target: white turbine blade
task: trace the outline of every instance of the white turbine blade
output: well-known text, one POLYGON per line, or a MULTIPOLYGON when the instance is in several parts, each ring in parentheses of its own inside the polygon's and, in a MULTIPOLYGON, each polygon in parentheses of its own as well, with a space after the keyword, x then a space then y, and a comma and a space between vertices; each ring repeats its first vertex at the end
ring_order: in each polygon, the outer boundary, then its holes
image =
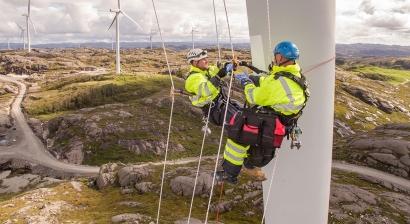
POLYGON ((125 13, 122 11, 120 11, 121 13, 127 17, 132 21, 143 31, 143 30, 137 22, 136 22, 130 17, 125 13))
POLYGON ((23 28, 20 26, 15 22, 18 27, 23 31, 23 28))
POLYGON ((31 17, 28 17, 33 27, 36 34, 37 34, 37 32, 33 22, 31 19, 31 17))
POLYGON ((28 15, 30 15, 30 0, 28 2, 28 15))
POLYGON ((118 8, 121 9, 120 4, 120 0, 118 0, 118 8))
POLYGON ((116 15, 113 20, 111 24, 108 29, 109 30, 110 29, 117 18, 118 17, 118 13, 116 13, 116 15))
POLYGON ((3 34, 8 40, 8 37, 3 33, 3 34))

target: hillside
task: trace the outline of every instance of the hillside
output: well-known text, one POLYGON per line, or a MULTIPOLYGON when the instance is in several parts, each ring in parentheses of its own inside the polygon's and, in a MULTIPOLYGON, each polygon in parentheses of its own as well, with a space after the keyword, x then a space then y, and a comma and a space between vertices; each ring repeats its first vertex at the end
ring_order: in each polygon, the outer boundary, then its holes
MULTIPOLYGON (((44 216, 58 220, 69 220, 74 222, 105 221, 117 215, 131 213, 140 215, 140 223, 154 222, 162 167, 150 167, 146 170, 137 169, 128 176, 119 171, 128 165, 163 160, 171 104, 169 75, 162 49, 127 49, 122 52, 122 75, 114 75, 113 51, 83 47, 85 48, 46 51, 1 53, 0 70, 4 74, 12 72, 20 75, 29 74, 24 80, 29 90, 23 101, 24 111, 33 131, 56 158, 69 163, 96 165, 105 167, 99 178, 107 181, 101 186, 98 180, 80 180, 81 188, 75 183, 65 181, 46 188, 19 194, 3 195, 0 204, 6 210, 0 221, 5 222, 12 219, 22 220, 30 216, 44 216), (147 171, 150 176, 143 176, 138 180, 121 183, 123 175, 128 178, 147 171), (33 207, 41 207, 40 213, 31 207, 25 207, 23 203, 33 203, 41 201, 33 207), (50 215, 52 206, 57 206, 58 215, 50 215), (151 207, 146 208, 148 201, 155 201, 151 207), (114 210, 106 205, 116 205, 114 210), (72 214, 83 214, 81 218, 72 214), (106 196, 107 202, 100 202, 106 196), (97 218, 97 213, 105 214, 97 218)), ((409 72, 407 58, 377 58, 377 62, 366 58, 348 58, 338 57, 338 67, 336 71, 336 88, 333 159, 367 166, 409 179, 409 111, 410 99, 407 93, 409 72)), ((359 219, 366 223, 410 223, 409 193, 391 184, 364 176, 334 171, 332 177, 329 223, 355 223, 359 219)), ((200 111, 192 106, 185 95, 176 95, 169 159, 173 159, 197 156, 203 134, 200 130, 204 124, 201 120, 200 111)), ((260 184, 241 177, 239 188, 225 188, 224 209, 219 220, 226 223, 237 223, 238 218, 245 217, 245 223, 254 223, 262 217, 260 184)), ((184 78, 188 69, 185 59, 185 52, 167 50, 175 89, 183 89, 184 78)), ((169 166, 167 173, 166 186, 171 186, 172 180, 195 177, 195 162, 182 166, 169 166)), ((211 134, 205 143, 204 155, 212 155, 217 151, 220 128, 211 126, 211 134)), ((6 109, 17 87, 1 81, 0 104, 6 109)), ((170 187, 166 189, 165 203, 189 204, 190 197, 178 195, 178 191, 170 187)), ((171 215, 167 223, 186 217, 188 207, 183 207, 183 212, 171 215)), ((250 60, 249 52, 242 50, 234 53, 242 60, 250 60)), ((195 203, 195 210, 202 210, 206 203, 206 196, 195 203)), ((200 173, 208 173, 212 168, 212 162, 207 161, 200 173)), ((13 120, 5 120, 2 128, 11 131, 13 120)), ((231 50, 222 51, 223 60, 228 60, 231 50)), ((208 48, 210 53, 215 64, 216 49, 208 48)), ((204 175, 204 192, 208 191, 207 178, 204 175)), ((164 206, 163 213, 169 215, 173 212, 164 206)), ((199 212, 194 217, 202 219, 203 213, 199 212)), ((26 172, 20 169, 15 174, 26 172)), ((240 97, 240 93, 236 91, 236 97, 240 97)))
POLYGON ((389 45, 375 44, 367 44, 357 43, 355 44, 336 44, 336 57, 351 57, 355 58, 362 57, 410 57, 410 46, 389 45))

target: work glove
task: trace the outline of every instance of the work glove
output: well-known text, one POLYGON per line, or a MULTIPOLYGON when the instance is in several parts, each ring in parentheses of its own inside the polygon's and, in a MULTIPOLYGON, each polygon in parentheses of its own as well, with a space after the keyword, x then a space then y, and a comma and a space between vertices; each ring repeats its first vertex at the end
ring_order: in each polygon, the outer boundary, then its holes
POLYGON ((244 77, 246 78, 242 78, 241 81, 241 85, 243 89, 244 89, 246 85, 250 84, 254 84, 252 80, 248 78, 244 77))
POLYGON ((218 73, 218 75, 217 73, 218 77, 222 78, 226 76, 229 72, 232 72, 232 64, 230 63, 225 63, 224 68, 221 68, 218 73))
POLYGON ((245 61, 240 61, 239 64, 241 66, 248 66, 251 64, 245 61))
POLYGON ((229 62, 225 63, 225 66, 224 66, 226 70, 226 73, 232 72, 233 68, 233 65, 229 62))
POLYGON ((275 63, 272 61, 268 66, 268 70, 269 72, 273 70, 272 69, 275 63))
POLYGON ((243 69, 244 74, 239 74, 235 75, 235 77, 238 83, 241 84, 241 80, 244 78, 249 78, 249 74, 244 70, 243 69))

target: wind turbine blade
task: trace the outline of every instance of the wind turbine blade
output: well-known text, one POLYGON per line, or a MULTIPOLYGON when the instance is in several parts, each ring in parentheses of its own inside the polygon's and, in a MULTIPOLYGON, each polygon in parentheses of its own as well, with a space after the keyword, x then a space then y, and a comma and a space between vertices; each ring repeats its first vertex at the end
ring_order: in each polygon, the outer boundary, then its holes
POLYGON ((109 30, 117 18, 118 17, 118 13, 116 13, 116 15, 113 20, 111 24, 108 29, 109 30))
POLYGON ((28 17, 34 29, 36 34, 37 34, 37 32, 33 22, 31 18, 32 17, 28 17))
POLYGON ((136 22, 130 17, 125 13, 122 11, 120 11, 121 13, 127 17, 132 21, 143 31, 143 30, 137 22, 136 22))
POLYGON ((30 15, 30 0, 28 2, 28 15, 30 15))
POLYGON ((2 34, 7 38, 8 38, 4 33, 2 34))
POLYGON ((20 26, 15 22, 18 27, 23 31, 23 28, 20 26))
POLYGON ((118 0, 118 8, 121 9, 120 4, 120 0, 118 0))

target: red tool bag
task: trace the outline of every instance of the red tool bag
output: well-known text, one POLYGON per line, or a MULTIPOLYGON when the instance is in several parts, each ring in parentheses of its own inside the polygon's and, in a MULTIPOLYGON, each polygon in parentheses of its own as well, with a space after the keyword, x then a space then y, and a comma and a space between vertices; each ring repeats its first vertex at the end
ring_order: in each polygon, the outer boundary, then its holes
POLYGON ((258 110, 257 108, 241 108, 232 118, 227 126, 228 138, 236 142, 249 145, 270 148, 279 148, 285 135, 285 126, 281 122, 278 115, 274 113, 269 111, 267 112, 258 110))

